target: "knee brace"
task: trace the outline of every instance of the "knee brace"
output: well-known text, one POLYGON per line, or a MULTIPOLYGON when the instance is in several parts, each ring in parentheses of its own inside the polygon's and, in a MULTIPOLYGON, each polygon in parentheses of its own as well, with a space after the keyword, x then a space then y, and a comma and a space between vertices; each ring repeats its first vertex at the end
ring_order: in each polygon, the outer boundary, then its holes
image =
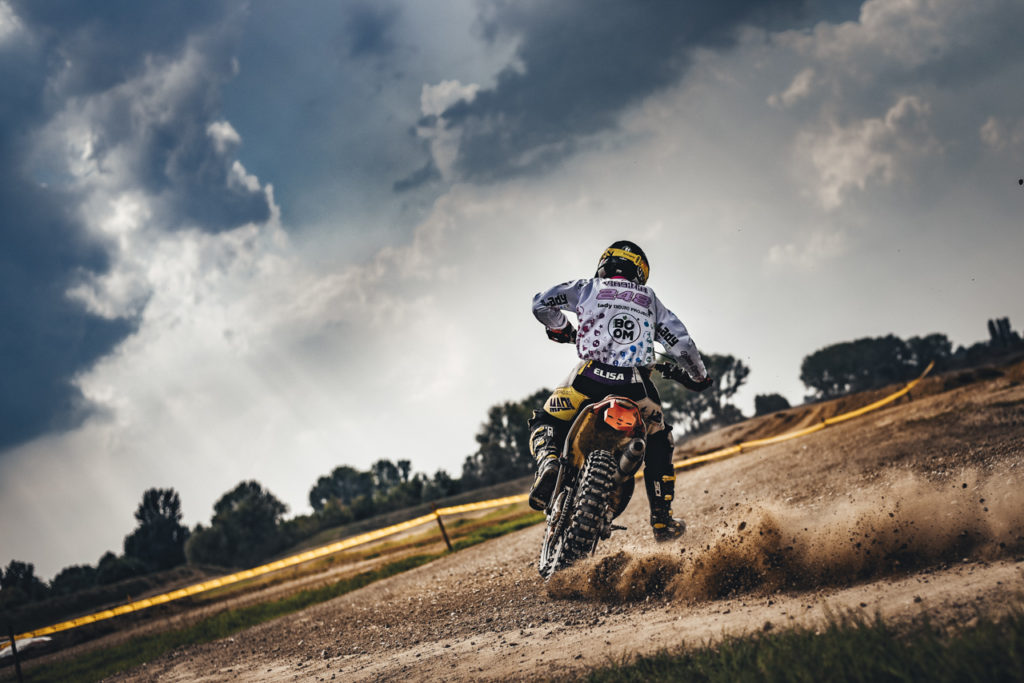
POLYGON ((672 462, 674 444, 669 427, 651 436, 648 441, 645 462, 644 477, 648 498, 653 510, 655 506, 670 507, 674 494, 675 477, 672 462))
POLYGON ((535 410, 527 425, 530 430, 529 445, 530 451, 536 461, 540 461, 552 455, 556 457, 561 453, 567 427, 561 421, 542 410, 535 410))
POLYGON ((672 459, 674 448, 674 441, 671 435, 671 428, 666 428, 648 438, 645 459, 645 472, 655 472, 660 475, 671 474, 675 471, 672 464, 672 459))

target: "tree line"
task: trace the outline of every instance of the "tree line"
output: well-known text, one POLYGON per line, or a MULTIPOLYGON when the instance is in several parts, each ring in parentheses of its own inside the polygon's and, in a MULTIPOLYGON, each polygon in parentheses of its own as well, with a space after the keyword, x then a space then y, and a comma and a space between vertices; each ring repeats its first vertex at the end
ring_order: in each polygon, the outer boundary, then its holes
POLYGON ((880 388, 893 383, 906 381, 919 375, 933 361, 937 370, 972 367, 995 360, 1007 354, 1024 351, 1024 340, 1010 325, 1009 318, 988 320, 989 340, 977 342, 969 347, 958 346, 954 351, 952 343, 945 334, 936 333, 904 340, 894 335, 870 337, 834 344, 818 350, 802 359, 800 379, 811 392, 805 400, 812 401, 826 400, 857 392, 880 388))
MULTIPOLYGON (((251 567, 326 529, 532 474, 535 465, 529 451, 527 422, 534 409, 540 407, 550 392, 543 388, 519 401, 508 401, 491 406, 476 435, 477 450, 467 456, 457 479, 440 468, 432 475, 412 471, 411 461, 380 459, 365 470, 342 464, 317 480, 308 493, 312 513, 285 519, 288 507, 257 481, 241 482, 215 502, 209 523, 189 529, 182 522, 180 495, 172 489, 146 489, 135 513, 136 527, 124 538, 123 554, 105 553, 95 565, 75 565, 64 568, 48 583, 35 576, 33 564, 13 559, 0 573, 0 610, 186 564, 232 567, 251 567)), ((988 321, 990 340, 955 349, 946 335, 938 333, 904 340, 893 335, 836 343, 813 352, 802 360, 800 379, 809 390, 806 401, 820 401, 915 378, 933 360, 940 370, 982 364, 1009 352, 1024 351, 1024 342, 1006 318, 988 321)), ((751 373, 747 364, 733 355, 711 353, 704 358, 715 385, 699 395, 654 375, 668 420, 680 434, 700 434, 747 418, 732 401, 751 373)), ((780 394, 760 394, 754 399, 755 417, 791 407, 780 394)))

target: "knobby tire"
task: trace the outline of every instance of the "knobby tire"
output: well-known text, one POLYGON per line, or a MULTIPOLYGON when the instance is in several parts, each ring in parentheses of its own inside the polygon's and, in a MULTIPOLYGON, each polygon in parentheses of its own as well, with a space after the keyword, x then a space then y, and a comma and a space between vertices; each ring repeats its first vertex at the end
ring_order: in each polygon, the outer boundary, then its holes
POLYGON ((575 489, 576 496, 568 495, 560 507, 557 500, 549 519, 538 567, 539 572, 546 579, 556 572, 593 553, 599 540, 606 537, 609 520, 610 497, 615 485, 616 464, 610 452, 597 450, 591 453, 588 457, 575 489))

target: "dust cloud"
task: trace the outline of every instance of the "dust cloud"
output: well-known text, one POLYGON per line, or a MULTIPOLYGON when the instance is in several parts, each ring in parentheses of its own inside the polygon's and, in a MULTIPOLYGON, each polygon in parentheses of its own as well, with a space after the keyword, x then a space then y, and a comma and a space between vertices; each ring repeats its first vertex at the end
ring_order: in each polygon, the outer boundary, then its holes
POLYGON ((547 583, 550 597, 620 602, 640 600, 652 596, 690 602, 710 600, 738 594, 840 585, 964 559, 984 560, 1024 551, 1024 490, 1020 483, 1020 472, 1012 468, 996 476, 968 469, 953 479, 937 482, 920 475, 902 474, 868 488, 851 491, 847 498, 806 509, 772 501, 716 521, 718 531, 675 545, 671 552, 648 553, 624 551, 586 561, 557 574, 547 583))

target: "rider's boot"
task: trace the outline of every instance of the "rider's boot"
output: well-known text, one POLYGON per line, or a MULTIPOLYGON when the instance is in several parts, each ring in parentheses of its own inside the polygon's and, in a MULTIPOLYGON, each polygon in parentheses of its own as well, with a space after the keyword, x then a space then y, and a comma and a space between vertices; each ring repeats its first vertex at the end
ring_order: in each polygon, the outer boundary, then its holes
POLYGON ((540 423, 533 427, 530 436, 530 449, 537 463, 537 470, 533 484, 530 491, 528 500, 529 506, 535 510, 543 511, 547 506, 554 491, 559 470, 558 457, 561 448, 556 437, 556 433, 553 425, 540 423))
POLYGON ((685 521, 672 517, 671 503, 674 493, 675 475, 663 475, 657 483, 654 497, 649 497, 651 512, 650 520, 655 540, 661 542, 673 540, 682 536, 686 529, 685 521))
POLYGON ((674 446, 670 431, 666 429, 652 436, 648 441, 647 454, 644 474, 645 484, 651 511, 651 526, 656 541, 660 542, 673 540, 682 536, 686 529, 685 521, 672 517, 671 505, 674 497, 675 477, 671 458, 674 446))

